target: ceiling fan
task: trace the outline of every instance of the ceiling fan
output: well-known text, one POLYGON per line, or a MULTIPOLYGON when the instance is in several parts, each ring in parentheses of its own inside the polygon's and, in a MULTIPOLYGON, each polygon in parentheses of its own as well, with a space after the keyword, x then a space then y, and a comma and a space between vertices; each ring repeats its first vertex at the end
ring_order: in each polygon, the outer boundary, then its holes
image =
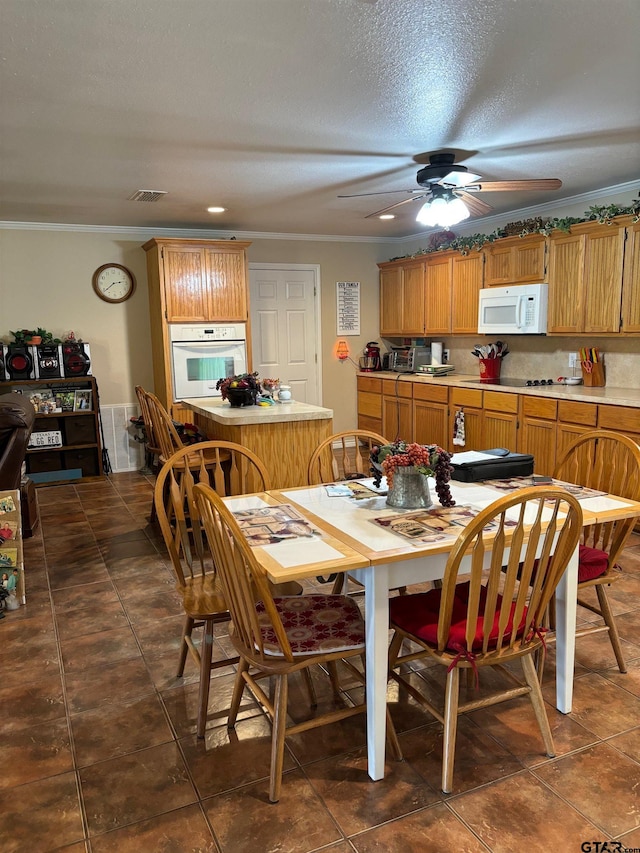
POLYGON ((420 189, 411 189, 337 196, 343 198, 381 194, 404 193, 412 196, 369 214, 365 218, 379 217, 405 204, 426 199, 417 217, 417 221, 430 226, 441 225, 447 227, 455 224, 472 215, 481 216, 491 211, 492 207, 474 194, 482 192, 552 190, 560 188, 563 183, 558 179, 536 179, 508 181, 482 181, 481 176, 471 172, 465 166, 455 163, 455 154, 450 152, 439 152, 428 155, 428 164, 417 172, 416 179, 420 189))

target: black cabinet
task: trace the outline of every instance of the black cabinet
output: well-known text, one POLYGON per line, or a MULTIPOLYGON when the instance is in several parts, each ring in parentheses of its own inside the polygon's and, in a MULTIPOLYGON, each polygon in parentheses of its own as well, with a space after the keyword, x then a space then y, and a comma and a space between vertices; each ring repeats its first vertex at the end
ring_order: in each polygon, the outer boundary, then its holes
POLYGON ((0 392, 5 393, 12 391, 28 395, 36 408, 36 419, 26 456, 27 475, 38 485, 57 484, 89 478, 100 478, 104 476, 102 448, 100 435, 99 404, 95 377, 88 376, 75 379, 21 380, 0 383, 0 392))

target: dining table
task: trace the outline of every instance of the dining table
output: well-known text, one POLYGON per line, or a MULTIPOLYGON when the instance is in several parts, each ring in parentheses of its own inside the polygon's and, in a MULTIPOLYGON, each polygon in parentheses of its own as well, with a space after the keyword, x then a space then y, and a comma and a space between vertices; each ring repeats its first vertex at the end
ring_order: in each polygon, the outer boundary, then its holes
MULTIPOLYGON (((252 543, 254 554, 272 581, 302 580, 337 572, 346 572, 364 586, 364 595, 368 773, 373 780, 383 779, 385 768, 386 707, 388 672, 389 618, 389 592, 397 588, 441 579, 453 544, 462 527, 441 531, 417 540, 400 535, 392 529, 397 521, 416 512, 387 506, 385 479, 376 487, 372 479, 364 478, 348 487, 361 486, 364 494, 348 493, 330 484, 284 489, 224 499, 232 512, 286 504, 298 511, 312 528, 311 535, 267 543, 252 543)), ((572 702, 577 600, 578 552, 577 547, 556 590, 556 707, 564 714, 571 712, 572 702)), ((582 508, 584 525, 640 516, 640 502, 567 485, 578 499, 582 508)), ((473 512, 485 508, 513 488, 532 486, 532 477, 521 477, 505 481, 470 483, 450 482, 451 494, 461 513, 468 509, 473 512)))

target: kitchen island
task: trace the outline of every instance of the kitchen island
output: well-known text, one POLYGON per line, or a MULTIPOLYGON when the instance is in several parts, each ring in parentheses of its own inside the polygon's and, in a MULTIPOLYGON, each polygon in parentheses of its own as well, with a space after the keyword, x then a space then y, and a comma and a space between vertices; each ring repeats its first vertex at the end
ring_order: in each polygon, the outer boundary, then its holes
POLYGON ((195 424, 208 438, 235 442, 253 451, 265 464, 271 477, 271 489, 307 485, 307 468, 310 457, 321 441, 331 435, 333 428, 333 410, 295 401, 267 406, 251 406, 232 408, 229 403, 218 398, 190 398, 182 400, 182 405, 193 412, 195 424))

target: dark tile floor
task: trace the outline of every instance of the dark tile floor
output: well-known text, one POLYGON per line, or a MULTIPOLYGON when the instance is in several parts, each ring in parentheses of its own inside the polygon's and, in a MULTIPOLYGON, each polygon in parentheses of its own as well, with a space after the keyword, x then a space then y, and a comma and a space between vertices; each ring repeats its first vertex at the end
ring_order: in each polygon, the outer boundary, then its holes
MULTIPOLYGON (((625 848, 640 848, 640 536, 634 539, 623 558, 624 578, 611 590, 629 663, 628 675, 618 673, 605 634, 579 640, 573 713, 564 717, 553 708, 552 650, 544 687, 558 755, 547 760, 527 699, 479 711, 460 721, 453 795, 439 793, 441 730, 422 710, 390 688, 393 712, 406 761, 389 761, 386 779, 374 784, 367 778, 362 717, 294 737, 288 745, 282 797, 278 806, 267 803, 270 728, 260 711, 246 699, 235 732, 226 730, 225 715, 233 679, 232 667, 215 671, 206 739, 195 738, 197 671, 189 662, 184 679, 174 678, 183 616, 158 531, 148 523, 152 480, 136 473, 114 475, 104 482, 39 489, 41 528, 25 545, 28 604, 0 621, 3 657, 0 702, 2 818, 0 849, 5 853, 61 850, 129 853, 228 853, 329 851, 451 853, 596 850, 582 843, 619 839, 625 848)), ((412 676, 436 691, 443 684, 440 668, 427 667, 412 676)), ((292 714, 307 714, 304 691, 294 684, 292 714)), ((322 673, 316 679, 322 705, 333 701, 322 673)), ((228 638, 220 631, 217 653, 231 655, 228 638)))

